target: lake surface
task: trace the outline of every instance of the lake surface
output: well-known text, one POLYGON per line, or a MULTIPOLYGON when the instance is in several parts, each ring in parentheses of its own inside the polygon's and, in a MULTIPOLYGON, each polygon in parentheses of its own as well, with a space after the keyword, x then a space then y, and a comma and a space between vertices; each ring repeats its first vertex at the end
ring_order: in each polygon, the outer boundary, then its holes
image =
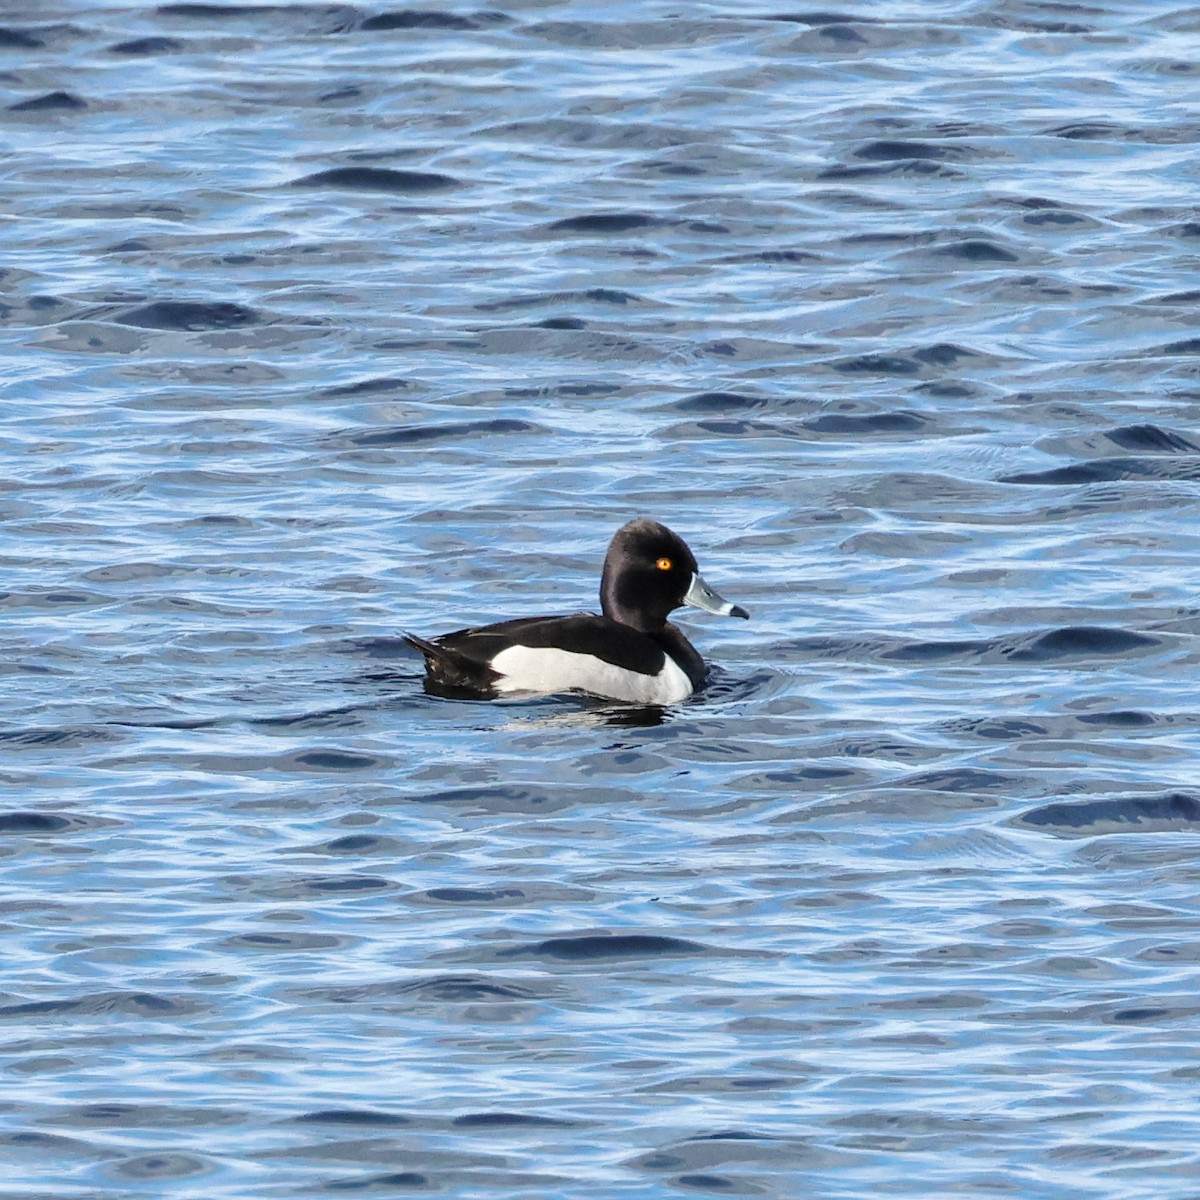
POLYGON ((783 4, 517 1, 496 7, 39 1, 0 20, 3 400, 0 524, 0 910, 0 1196, 25 1200, 443 1195, 534 1200, 708 1196, 1194 1199, 1200 1186, 1200 333, 1197 9, 1168 0, 877 0, 821 12, 783 4), (683 623, 714 669, 708 692, 664 713, 565 697, 488 705, 429 698, 399 633, 591 606, 611 532, 642 514, 686 536, 714 588, 752 612, 750 623, 692 614, 683 623))

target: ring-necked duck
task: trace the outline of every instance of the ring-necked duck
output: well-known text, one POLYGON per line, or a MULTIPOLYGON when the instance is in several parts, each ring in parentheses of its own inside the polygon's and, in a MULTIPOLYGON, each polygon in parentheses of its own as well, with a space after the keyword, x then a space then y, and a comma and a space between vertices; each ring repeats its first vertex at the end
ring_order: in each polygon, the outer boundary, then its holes
POLYGON ((658 522, 641 518, 624 525, 613 537, 605 558, 600 589, 602 616, 589 613, 523 618, 448 633, 429 640, 405 633, 405 640, 425 656, 427 692, 461 698, 493 699, 514 691, 547 694, 576 691, 635 704, 668 705, 685 699, 704 683, 708 671, 701 656, 666 616, 681 606, 690 605, 714 614, 748 618, 747 611, 724 600, 700 577, 694 555, 681 538, 658 522))

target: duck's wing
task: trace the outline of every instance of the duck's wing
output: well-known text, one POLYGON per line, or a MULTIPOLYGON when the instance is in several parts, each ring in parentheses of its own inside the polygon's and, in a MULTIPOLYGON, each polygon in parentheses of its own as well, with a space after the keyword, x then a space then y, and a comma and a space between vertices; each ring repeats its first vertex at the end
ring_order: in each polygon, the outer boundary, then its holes
POLYGON ((597 614, 579 612, 568 615, 523 618, 449 634, 435 640, 475 659, 490 661, 500 652, 513 646, 522 646, 534 649, 552 649, 574 654, 591 656, 621 667, 646 674, 656 674, 662 666, 663 650, 655 640, 633 628, 597 614))

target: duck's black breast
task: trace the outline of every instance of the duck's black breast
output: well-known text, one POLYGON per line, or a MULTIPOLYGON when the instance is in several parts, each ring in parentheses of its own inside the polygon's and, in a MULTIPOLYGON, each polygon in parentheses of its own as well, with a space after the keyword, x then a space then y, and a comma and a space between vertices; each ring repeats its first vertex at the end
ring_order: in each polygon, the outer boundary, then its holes
POLYGON ((693 688, 697 689, 703 686, 707 678, 708 669, 702 657, 677 626, 668 622, 660 634, 652 635, 665 651, 682 669, 691 681, 693 688))

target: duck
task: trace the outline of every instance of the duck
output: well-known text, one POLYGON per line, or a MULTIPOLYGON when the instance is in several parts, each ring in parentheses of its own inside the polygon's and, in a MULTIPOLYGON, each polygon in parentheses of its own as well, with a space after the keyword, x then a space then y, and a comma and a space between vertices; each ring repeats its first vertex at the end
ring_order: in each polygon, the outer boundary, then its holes
POLYGON ((522 617, 425 638, 404 630, 403 639, 425 659, 425 692, 447 698, 493 700, 512 696, 577 693, 630 704, 665 707, 683 701, 703 687, 709 672, 702 656, 667 616, 680 607, 691 606, 712 614, 748 619, 747 610, 724 599, 701 578, 694 553, 680 536, 656 520, 639 517, 616 531, 606 551, 600 582, 600 613, 522 617))

